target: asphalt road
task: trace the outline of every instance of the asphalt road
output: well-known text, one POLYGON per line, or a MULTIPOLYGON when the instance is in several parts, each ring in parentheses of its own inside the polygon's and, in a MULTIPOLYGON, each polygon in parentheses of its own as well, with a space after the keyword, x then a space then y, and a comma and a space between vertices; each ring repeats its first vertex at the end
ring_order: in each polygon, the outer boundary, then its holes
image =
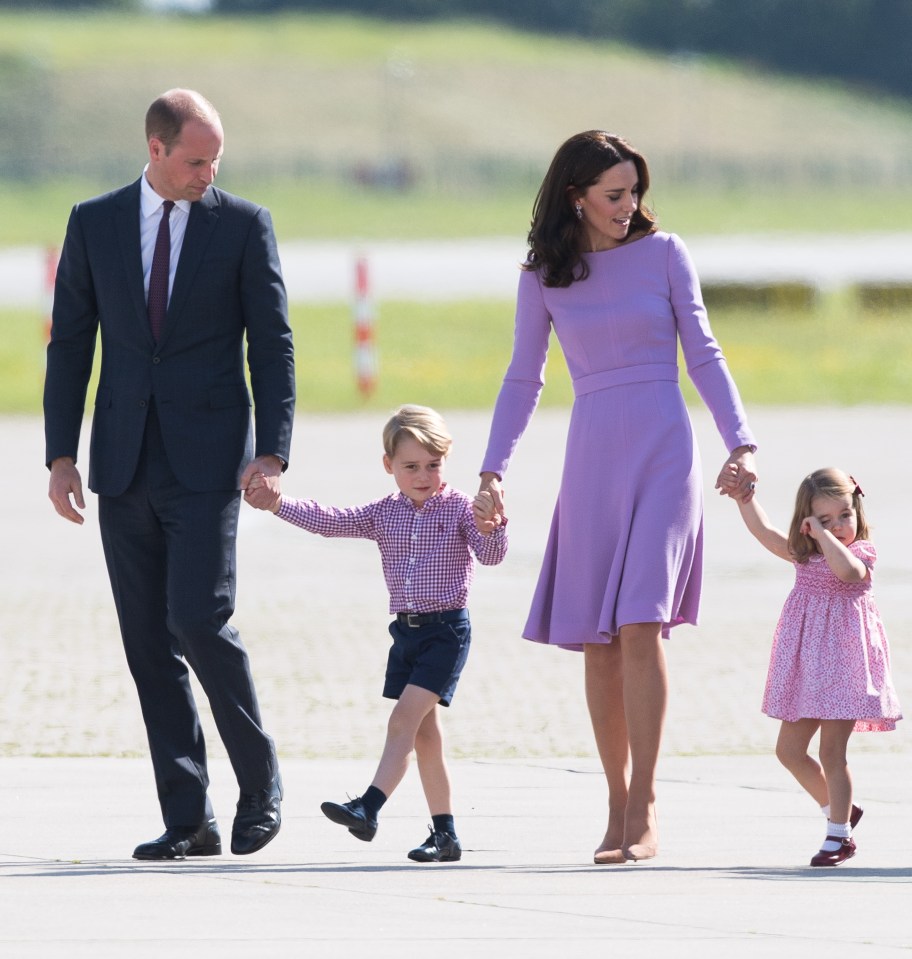
MULTIPOLYGON (((148 957, 243 959, 256 954, 343 959, 364 953, 382 959, 420 955, 583 959, 612 946, 648 959, 906 957, 912 947, 908 908, 912 855, 912 727, 907 719, 892 733, 854 735, 849 748, 856 798, 866 812, 856 832, 859 854, 836 871, 807 868, 825 832, 821 815, 772 755, 777 725, 759 712, 771 633, 793 575, 788 565, 765 553, 743 529, 735 506, 711 494, 723 450, 707 414, 694 409, 707 493, 705 590, 701 625, 676 629, 667 646, 672 696, 658 777, 660 856, 651 862, 595 868, 591 857, 605 826, 605 792, 584 704, 580 656, 522 641, 519 635, 539 563, 560 465, 567 411, 539 410, 506 475, 512 549, 502 566, 480 570, 472 595, 473 651, 445 724, 464 856, 460 863, 424 867, 404 855, 426 836, 427 814, 414 768, 388 803, 375 841, 360 843, 321 816, 319 802, 364 791, 378 758, 390 704, 379 697, 388 638, 385 591, 374 544, 313 537, 246 507, 239 536, 238 624, 250 653, 266 725, 277 740, 286 790, 281 835, 256 855, 143 864, 129 858, 134 845, 161 832, 143 727, 123 657, 99 543, 95 498, 88 496, 87 523, 77 528, 56 517, 47 499, 40 422, 35 418, 0 417, 5 495, 0 500, 0 950, 9 959, 148 957)), ((750 417, 759 439, 760 493, 771 516, 785 523, 801 474, 831 462, 853 471, 864 487, 879 554, 874 586, 890 637, 897 688, 908 709, 912 700, 910 450, 912 407, 844 409, 756 409, 750 417)), ((286 491, 344 505, 385 494, 391 485, 380 464, 380 414, 298 418, 286 491)), ((455 486, 472 489, 486 434, 488 414, 444 410, 457 443, 447 473, 455 486)), ((213 803, 225 837, 238 790, 200 693, 211 766, 213 803)))

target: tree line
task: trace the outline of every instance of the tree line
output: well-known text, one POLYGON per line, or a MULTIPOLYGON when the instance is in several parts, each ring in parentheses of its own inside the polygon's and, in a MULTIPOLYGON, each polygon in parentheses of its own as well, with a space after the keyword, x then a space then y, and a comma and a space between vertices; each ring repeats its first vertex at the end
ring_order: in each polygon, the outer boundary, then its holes
MULTIPOLYGON (((386 19, 417 20, 472 18, 550 34, 557 33, 596 40, 612 40, 667 53, 719 56, 808 77, 834 79, 902 96, 912 96, 912 0, 527 0, 519 5, 515 0, 211 0, 213 13, 258 14, 282 11, 355 12, 386 19)), ((0 0, 0 7, 115 8, 142 8, 142 0, 0 0)))

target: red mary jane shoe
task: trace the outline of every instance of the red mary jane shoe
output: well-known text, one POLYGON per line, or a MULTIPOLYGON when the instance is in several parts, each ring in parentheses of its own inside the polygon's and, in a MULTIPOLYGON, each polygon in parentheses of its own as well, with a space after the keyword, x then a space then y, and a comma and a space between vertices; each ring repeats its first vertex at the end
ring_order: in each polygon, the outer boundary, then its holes
POLYGON ((826 841, 840 843, 839 848, 832 852, 821 850, 810 860, 811 867, 836 867, 854 856, 856 852, 856 845, 853 839, 827 836, 826 841))

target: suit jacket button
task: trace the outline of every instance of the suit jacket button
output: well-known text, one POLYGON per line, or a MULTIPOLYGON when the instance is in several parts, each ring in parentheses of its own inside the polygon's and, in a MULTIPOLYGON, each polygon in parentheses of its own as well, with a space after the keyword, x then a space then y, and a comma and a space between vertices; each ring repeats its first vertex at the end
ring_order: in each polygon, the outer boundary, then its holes
POLYGON ((144 400, 140 400, 138 405, 142 408, 146 407, 148 401, 144 400))
POLYGON ((161 362, 161 358, 159 356, 155 356, 152 360, 153 364, 157 365, 161 362))

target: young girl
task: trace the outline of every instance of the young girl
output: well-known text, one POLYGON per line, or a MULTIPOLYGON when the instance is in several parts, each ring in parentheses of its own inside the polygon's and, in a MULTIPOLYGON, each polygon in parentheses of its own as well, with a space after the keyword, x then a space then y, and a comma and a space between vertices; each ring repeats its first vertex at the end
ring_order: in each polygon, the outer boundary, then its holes
POLYGON ((869 540, 860 487, 851 476, 830 467, 811 473, 800 484, 788 536, 772 525, 756 498, 739 505, 742 517, 753 536, 772 553, 796 565, 796 583, 786 601, 775 632, 763 704, 763 712, 782 721, 776 749, 777 757, 820 806, 828 821, 824 843, 811 860, 810 866, 837 866, 856 854, 852 831, 862 816, 862 809, 852 803, 852 784, 846 758, 847 743, 852 731, 891 731, 902 714, 892 682, 887 637, 872 592, 872 573, 877 553, 869 540), (810 740, 820 729, 820 765, 807 753, 810 740))

